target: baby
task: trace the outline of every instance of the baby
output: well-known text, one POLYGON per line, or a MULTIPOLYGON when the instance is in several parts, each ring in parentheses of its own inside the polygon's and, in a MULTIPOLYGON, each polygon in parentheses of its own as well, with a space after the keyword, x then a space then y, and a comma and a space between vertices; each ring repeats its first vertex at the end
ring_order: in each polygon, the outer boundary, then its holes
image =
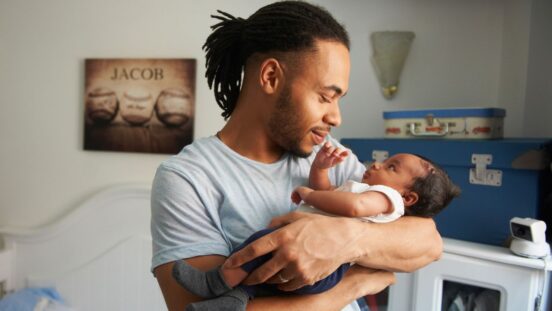
MULTIPOLYGON (((361 220, 380 223, 393 221, 405 214, 424 217, 432 217, 446 207, 454 197, 458 196, 460 192, 459 188, 453 184, 444 170, 426 158, 411 154, 397 154, 381 163, 374 163, 367 169, 362 178, 362 182, 348 181, 334 191, 328 175, 329 169, 339 164, 348 156, 348 151, 333 146, 327 141, 317 154, 312 164, 309 177, 309 187, 298 187, 292 194, 292 201, 297 204, 304 202, 298 210, 316 212, 336 216, 357 217, 361 220)), ((260 288, 273 294, 315 294, 328 290, 337 284, 352 264, 344 264, 327 277, 315 283, 290 292, 280 291, 275 284, 263 284, 256 286, 239 285, 251 272, 271 258, 270 254, 256 258, 238 268, 231 269, 221 266, 213 270, 205 272, 199 271, 182 260, 175 263, 172 274, 175 280, 190 292, 202 297, 210 299, 188 305, 187 310, 245 310, 248 300, 254 297, 260 288)), ((255 233, 233 252, 238 251, 255 240, 277 229, 265 229, 255 233)), ((281 282, 288 281, 279 275, 281 282)))

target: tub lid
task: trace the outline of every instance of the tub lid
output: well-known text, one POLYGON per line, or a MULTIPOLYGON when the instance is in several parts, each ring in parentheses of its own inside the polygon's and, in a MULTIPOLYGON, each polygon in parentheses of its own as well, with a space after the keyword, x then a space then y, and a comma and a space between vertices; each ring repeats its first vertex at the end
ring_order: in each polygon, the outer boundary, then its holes
POLYGON ((494 107, 482 108, 473 107, 471 108, 460 108, 438 109, 421 109, 409 110, 387 111, 383 112, 383 118, 386 119, 411 118, 424 118, 429 115, 433 115, 435 117, 445 118, 466 117, 505 117, 506 113, 506 110, 501 108, 492 108, 494 107))

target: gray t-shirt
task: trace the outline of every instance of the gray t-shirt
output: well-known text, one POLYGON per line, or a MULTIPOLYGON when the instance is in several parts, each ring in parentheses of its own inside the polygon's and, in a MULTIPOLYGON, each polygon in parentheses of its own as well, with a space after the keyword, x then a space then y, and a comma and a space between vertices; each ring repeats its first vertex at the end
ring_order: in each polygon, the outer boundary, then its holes
MULTIPOLYGON (((268 164, 257 162, 239 155, 214 136, 200 139, 187 146, 178 154, 169 158, 160 165, 153 182, 151 207, 152 211, 151 228, 153 243, 152 269, 162 264, 180 259, 206 255, 216 255, 229 256, 234 249, 253 233, 266 227, 272 218, 288 213, 296 209, 296 205, 291 202, 291 193, 297 186, 308 185, 308 178, 311 164, 319 147, 307 158, 300 158, 286 153, 275 163, 268 164)), ((329 176, 332 184, 339 185, 350 179, 360 180, 365 168, 352 153, 340 164, 330 170, 329 176)), ((329 138, 334 145, 341 146, 335 139, 329 138)))

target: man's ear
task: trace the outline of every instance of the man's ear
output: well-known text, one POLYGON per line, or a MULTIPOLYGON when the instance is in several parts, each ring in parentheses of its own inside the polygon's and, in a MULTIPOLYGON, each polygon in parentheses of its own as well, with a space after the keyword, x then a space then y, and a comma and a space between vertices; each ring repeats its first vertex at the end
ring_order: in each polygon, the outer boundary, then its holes
POLYGON ((418 202, 419 198, 418 194, 415 192, 409 191, 411 192, 407 192, 401 197, 403 197, 404 205, 407 207, 411 206, 418 202))
POLYGON ((274 94, 282 83, 283 79, 283 74, 282 65, 277 59, 273 58, 268 58, 261 63, 260 70, 259 80, 262 90, 267 94, 274 94))

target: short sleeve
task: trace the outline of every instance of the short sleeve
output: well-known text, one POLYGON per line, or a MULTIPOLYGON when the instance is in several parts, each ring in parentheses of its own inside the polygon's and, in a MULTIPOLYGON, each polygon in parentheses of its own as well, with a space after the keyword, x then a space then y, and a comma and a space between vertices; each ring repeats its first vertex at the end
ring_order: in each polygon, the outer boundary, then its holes
POLYGON ((368 187, 367 191, 374 191, 379 192, 385 195, 390 201, 393 207, 393 211, 385 214, 381 214, 374 216, 363 217, 363 218, 372 222, 383 223, 393 221, 401 217, 404 213, 404 203, 401 194, 396 190, 390 187, 383 185, 374 185, 368 187))
POLYGON ((216 214, 217 208, 213 206, 213 199, 201 189, 209 189, 210 185, 202 184, 202 180, 192 180, 184 173, 168 166, 161 165, 158 169, 152 185, 151 202, 151 230, 153 251, 152 264, 152 270, 162 264, 180 259, 206 255, 219 255, 228 256, 230 252, 230 247, 223 235, 216 214))

